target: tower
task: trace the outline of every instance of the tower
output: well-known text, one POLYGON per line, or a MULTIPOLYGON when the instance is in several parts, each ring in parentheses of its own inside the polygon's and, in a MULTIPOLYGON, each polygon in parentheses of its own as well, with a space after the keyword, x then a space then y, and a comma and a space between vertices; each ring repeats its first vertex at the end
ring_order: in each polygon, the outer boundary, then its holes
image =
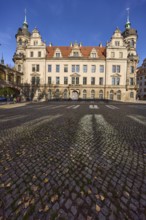
POLYGON ((3 55, 2 53, 1 64, 4 65, 4 60, 3 55))
POLYGON ((136 70, 139 59, 138 54, 137 56, 136 46, 138 37, 137 30, 133 28, 131 28, 131 23, 129 17, 129 8, 127 8, 127 20, 125 25, 125 29, 122 35, 124 39, 124 41, 127 46, 127 68, 126 85, 126 90, 128 91, 126 99, 131 98, 135 99, 136 97, 136 89, 137 91, 136 84, 136 70))
POLYGON ((16 69, 21 72, 25 71, 24 70, 24 63, 26 55, 26 48, 30 40, 31 33, 29 32, 28 27, 27 19, 26 15, 26 11, 25 9, 25 14, 24 23, 23 21, 22 27, 19 28, 16 35, 15 36, 17 45, 15 55, 14 53, 13 60, 15 64, 16 69))

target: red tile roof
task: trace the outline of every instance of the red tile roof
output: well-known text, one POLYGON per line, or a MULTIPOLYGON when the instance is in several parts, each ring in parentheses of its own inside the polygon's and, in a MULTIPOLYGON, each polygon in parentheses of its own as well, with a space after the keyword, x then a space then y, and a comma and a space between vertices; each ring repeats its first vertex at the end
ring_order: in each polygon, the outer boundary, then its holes
MULTIPOLYGON (((89 46, 81 46, 79 49, 84 59, 85 58, 89 58, 90 56, 90 54, 94 48, 96 49, 98 56, 97 58, 100 59, 105 59, 106 53, 106 49, 105 47, 89 46)), ((57 48, 60 49, 61 53, 63 58, 67 58, 69 57, 71 52, 74 47, 68 46, 47 46, 46 51, 47 49, 47 58, 49 59, 53 58, 55 52, 57 48)))

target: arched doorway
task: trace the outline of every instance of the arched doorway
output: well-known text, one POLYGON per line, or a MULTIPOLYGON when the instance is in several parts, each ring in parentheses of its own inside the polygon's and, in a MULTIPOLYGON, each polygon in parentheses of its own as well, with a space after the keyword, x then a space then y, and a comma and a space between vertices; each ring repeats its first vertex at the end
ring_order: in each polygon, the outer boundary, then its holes
POLYGON ((87 97, 87 91, 85 90, 83 90, 83 99, 86 99, 87 97))
POLYGON ((95 90, 91 90, 91 99, 95 99, 95 90))
POLYGON ((66 99, 68 98, 68 92, 66 88, 63 93, 63 98, 66 99))
POLYGON ((78 100, 79 99, 79 95, 77 91, 75 89, 72 93, 72 98, 71 96, 72 100, 78 100))
POLYGON ((110 98, 109 96, 110 100, 112 100, 114 99, 114 91, 112 90, 110 90, 110 98))
POLYGON ((100 90, 99 93, 99 99, 103 99, 103 90, 100 90))
POLYGON ((117 92, 117 100, 121 100, 121 91, 119 89, 117 92))
POLYGON ((0 80, 6 80, 6 73, 2 70, 0 68, 0 80))

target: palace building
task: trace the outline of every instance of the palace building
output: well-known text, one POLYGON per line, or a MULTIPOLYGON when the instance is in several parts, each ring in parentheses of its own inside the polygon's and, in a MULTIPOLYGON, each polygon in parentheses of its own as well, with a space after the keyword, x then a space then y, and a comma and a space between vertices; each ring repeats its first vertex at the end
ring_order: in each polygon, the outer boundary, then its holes
POLYGON ((146 100, 146 59, 144 59, 142 64, 141 66, 137 68, 137 79, 138 91, 137 95, 139 99, 144 100, 146 100))
POLYGON ((128 16, 124 31, 122 33, 117 27, 108 43, 103 47, 101 43, 99 46, 84 46, 80 43, 72 43, 68 46, 53 46, 51 43, 47 46, 43 41, 39 32, 36 27, 31 34, 28 29, 28 25, 25 14, 25 19, 21 29, 19 27, 16 37, 17 47, 13 59, 15 67, 18 71, 23 72, 23 78, 22 82, 23 88, 23 93, 27 98, 36 99, 71 99, 75 100, 80 99, 105 99, 127 101, 131 101, 135 100, 137 91, 136 80, 136 70, 139 58, 138 57, 136 49, 136 45, 138 36, 136 30, 132 28, 128 16))

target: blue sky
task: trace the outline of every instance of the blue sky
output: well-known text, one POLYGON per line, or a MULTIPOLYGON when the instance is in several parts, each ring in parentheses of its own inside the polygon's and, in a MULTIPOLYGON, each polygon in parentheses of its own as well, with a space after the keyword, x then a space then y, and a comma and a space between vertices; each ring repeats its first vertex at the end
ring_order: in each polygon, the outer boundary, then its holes
POLYGON ((126 8, 130 7, 130 16, 131 26, 137 30, 139 36, 137 45, 137 49, 140 59, 139 66, 146 56, 146 0, 13 0, 0 0, 0 45, 0 59, 3 53, 5 63, 13 65, 12 59, 16 46, 15 35, 19 27, 21 27, 24 20, 24 9, 27 8, 27 19, 29 26, 29 30, 32 31, 36 26, 39 30, 43 40, 48 44, 51 42, 55 45, 70 45, 70 42, 81 42, 85 46, 98 46, 101 41, 104 46, 108 42, 117 26, 123 32, 126 21, 126 8))

